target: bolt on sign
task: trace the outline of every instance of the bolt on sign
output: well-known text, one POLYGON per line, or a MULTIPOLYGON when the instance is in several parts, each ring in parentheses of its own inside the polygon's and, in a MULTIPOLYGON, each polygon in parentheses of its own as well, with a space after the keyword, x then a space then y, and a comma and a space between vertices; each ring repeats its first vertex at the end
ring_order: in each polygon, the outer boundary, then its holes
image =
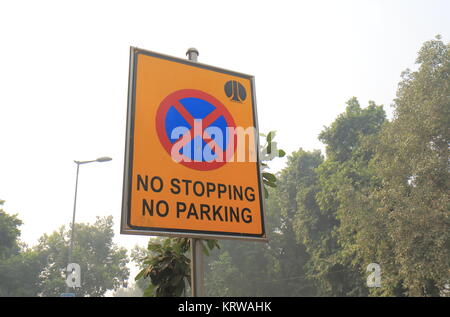
POLYGON ((205 238, 266 240, 264 221, 263 192, 259 161, 259 150, 254 80, 252 76, 132 47, 130 53, 130 66, 124 176, 121 234, 134 234, 174 236, 205 238))

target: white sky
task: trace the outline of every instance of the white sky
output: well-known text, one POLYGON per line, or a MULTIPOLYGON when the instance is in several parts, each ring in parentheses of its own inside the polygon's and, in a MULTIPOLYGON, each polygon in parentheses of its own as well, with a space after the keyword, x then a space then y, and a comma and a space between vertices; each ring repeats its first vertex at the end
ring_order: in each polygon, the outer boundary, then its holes
MULTIPOLYGON (((129 47, 134 46, 183 58, 188 47, 195 47, 200 51, 199 62, 255 75, 260 131, 277 130, 279 145, 289 153, 301 147, 308 150, 323 148, 317 137, 318 133, 345 109, 345 101, 355 95, 365 107, 369 99, 385 105, 388 111, 403 69, 413 68, 417 53, 423 42, 439 34, 448 42, 450 29, 450 1, 374 1, 243 1, 40 1, 0 1, 0 199, 6 200, 4 211, 18 214, 23 221, 22 240, 33 246, 41 235, 71 221, 76 167, 72 160, 88 160, 103 156, 113 156, 112 162, 81 165, 76 222, 93 222, 96 216, 113 215, 115 220, 116 242, 129 248, 138 243, 144 246, 149 237, 119 236, 127 93, 129 47)), ((277 171, 283 166, 284 160, 273 165, 277 171)))

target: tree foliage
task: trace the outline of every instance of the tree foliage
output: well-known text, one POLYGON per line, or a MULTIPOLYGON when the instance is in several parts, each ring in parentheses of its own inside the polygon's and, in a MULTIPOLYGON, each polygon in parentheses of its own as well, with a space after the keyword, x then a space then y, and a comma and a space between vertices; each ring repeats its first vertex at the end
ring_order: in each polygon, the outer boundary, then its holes
MULTIPOLYGON (((80 264, 81 272, 81 287, 70 290, 78 296, 89 296, 93 297, 102 296, 109 290, 115 290, 121 286, 128 278, 129 274, 129 270, 126 266, 128 259, 126 249, 117 246, 113 241, 113 220, 112 216, 97 219, 93 225, 85 224, 75 224, 74 241, 74 246, 72 254, 72 262, 80 264)), ((34 250, 46 256, 46 262, 41 273, 41 278, 40 291, 42 296, 58 296, 65 291, 66 286, 65 281, 66 274, 65 269, 67 265, 71 231, 63 227, 49 235, 46 234, 40 238, 39 243, 34 250)))
MULTIPOLYGON (((67 266, 69 245, 71 232, 63 227, 49 235, 45 234, 40 238, 38 245, 30 248, 20 242, 20 232, 19 228, 21 221, 15 216, 11 216, 0 209, 0 230, 2 255, 0 259, 0 296, 58 296, 66 291, 66 275, 65 270, 67 266)), ((125 249, 117 246, 113 242, 112 216, 98 219, 93 225, 85 224, 76 224, 72 262, 80 264, 81 270, 81 287, 71 290, 78 296, 103 296, 107 290, 115 290, 128 278, 129 272, 126 266, 128 259, 125 249)))
POLYGON ((207 285, 210 289, 210 295, 223 296, 272 296, 281 295, 292 296, 303 294, 310 296, 443 296, 450 294, 450 211, 449 192, 450 98, 450 55, 449 44, 445 44, 438 38, 423 44, 418 57, 418 71, 404 71, 394 103, 394 119, 387 121, 383 107, 371 102, 363 109, 355 97, 350 99, 344 112, 319 134, 319 139, 326 145, 326 159, 317 151, 308 152, 301 149, 288 157, 287 165, 279 174, 267 202, 269 245, 261 246, 224 242, 210 261, 207 285), (370 263, 378 263, 381 268, 382 283, 380 288, 367 288, 367 268, 370 263), (270 288, 263 288, 265 281, 270 288), (249 283, 239 283, 245 279, 249 283))
MULTIPOLYGON (((6 213, 3 209, 0 209, 0 259, 4 259, 19 252, 19 246, 18 239, 20 235, 20 230, 19 228, 22 223, 22 221, 18 219, 16 215, 10 215, 6 213)), ((4 201, 0 200, 0 206, 4 205, 4 201)))
MULTIPOLYGON (((10 215, 0 208, 0 296, 36 296, 39 283, 39 276, 42 260, 42 256, 26 247, 20 240, 20 226, 23 222, 14 215, 10 215)), ((0 201, 0 207, 5 201, 0 201)))
MULTIPOLYGON (((387 240, 386 248, 380 249, 377 259, 386 267, 384 274, 386 279, 396 285, 401 286, 404 295, 417 296, 438 296, 444 292, 445 286, 450 280, 450 205, 449 186, 450 104, 450 44, 445 45, 439 38, 426 42, 420 51, 417 60, 419 66, 416 72, 407 71, 403 73, 394 104, 395 114, 394 120, 386 125, 380 136, 373 165, 374 170, 379 179, 379 187, 371 196, 375 212, 385 221, 382 225, 383 230, 375 234, 377 238, 387 240), (384 232, 384 237, 379 236, 384 232)), ((389 295, 394 294, 390 291, 385 292, 389 295)))
POLYGON ((205 286, 208 296, 309 296, 315 293, 314 285, 307 278, 305 270, 305 264, 308 259, 308 255, 303 245, 297 243, 295 233, 293 229, 293 220, 290 216, 285 198, 280 195, 289 185, 285 174, 277 177, 277 187, 268 189, 270 194, 266 202, 266 231, 269 239, 268 243, 235 241, 221 241, 221 250, 215 250, 207 260, 206 282, 205 286))
POLYGON ((164 239, 150 240, 148 244, 148 251, 146 255, 143 259, 142 268, 138 275, 135 278, 136 282, 142 279, 150 279, 143 296, 155 296, 159 297, 180 296, 186 291, 186 285, 190 280, 190 269, 189 265, 190 261, 186 254, 190 248, 190 240, 183 238, 164 239))

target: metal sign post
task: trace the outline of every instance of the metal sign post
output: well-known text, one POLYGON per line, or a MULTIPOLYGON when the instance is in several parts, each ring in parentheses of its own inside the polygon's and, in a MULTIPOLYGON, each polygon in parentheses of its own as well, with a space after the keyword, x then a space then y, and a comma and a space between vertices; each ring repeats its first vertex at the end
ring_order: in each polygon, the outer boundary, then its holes
POLYGON ((192 297, 201 297, 205 296, 204 293, 204 260, 202 250, 202 240, 195 238, 190 238, 191 248, 191 285, 192 297))
MULTIPOLYGON (((192 297, 200 297, 204 296, 204 261, 202 249, 202 240, 195 238, 190 238, 191 250, 191 285, 192 297)), ((192 61, 197 62, 199 53, 195 48, 189 48, 186 54, 191 62, 192 61)))

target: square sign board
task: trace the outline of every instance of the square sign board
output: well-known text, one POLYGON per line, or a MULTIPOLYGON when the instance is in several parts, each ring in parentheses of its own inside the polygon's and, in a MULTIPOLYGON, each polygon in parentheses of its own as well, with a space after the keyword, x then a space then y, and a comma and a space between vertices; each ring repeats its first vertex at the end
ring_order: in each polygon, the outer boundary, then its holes
POLYGON ((254 82, 253 76, 243 74, 183 59, 168 56, 132 47, 130 54, 130 68, 123 195, 121 233, 128 234, 176 236, 201 238, 266 240, 263 204, 263 191, 259 160, 259 150, 254 82))

